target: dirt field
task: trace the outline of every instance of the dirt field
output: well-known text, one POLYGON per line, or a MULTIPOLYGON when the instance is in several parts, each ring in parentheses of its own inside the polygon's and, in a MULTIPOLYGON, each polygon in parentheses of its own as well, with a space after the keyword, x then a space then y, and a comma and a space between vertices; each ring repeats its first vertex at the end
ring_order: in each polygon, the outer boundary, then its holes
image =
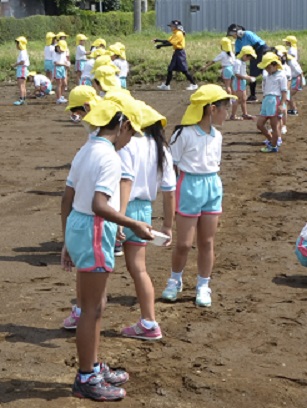
MULTIPOLYGON (((222 216, 216 242, 216 262, 212 279, 213 303, 211 310, 195 308, 196 250, 192 251, 184 276, 184 291, 176 304, 163 303, 160 297, 170 271, 170 250, 148 246, 148 268, 155 285, 157 318, 165 334, 161 342, 152 343, 120 338, 119 331, 125 325, 135 323, 140 316, 133 285, 122 258, 118 259, 115 272, 110 279, 108 304, 101 333, 100 357, 114 367, 124 367, 130 373, 131 381, 126 385, 127 399, 116 403, 102 403, 106 407, 137 408, 141 407, 160 408, 307 408, 307 364, 306 335, 307 271, 299 265, 294 254, 295 239, 306 221, 307 183, 306 145, 307 109, 303 101, 304 94, 299 95, 300 117, 289 119, 289 129, 280 153, 268 155, 259 152, 263 137, 257 133, 254 122, 226 122, 224 126, 223 156, 221 174, 225 193, 222 216)), ((0 407, 77 408, 99 407, 99 403, 71 398, 71 387, 77 367, 75 343, 75 333, 69 333, 61 329, 62 320, 68 315, 75 296, 75 274, 63 272, 59 266, 61 245, 60 200, 71 160, 86 138, 83 127, 72 123, 62 107, 48 101, 30 101, 26 107, 13 107, 17 89, 11 85, 0 88, 0 119, 1 160, 0 183, 1 248, 0 261, 1 300, 0 317, 0 407)), ((169 118, 168 135, 179 121, 188 102, 189 92, 178 90, 169 92, 138 90, 133 95, 154 106, 169 118)), ((158 228, 162 210, 158 199, 154 211, 154 226, 158 228)), ((250 107, 251 113, 259 113, 260 104, 250 107)))

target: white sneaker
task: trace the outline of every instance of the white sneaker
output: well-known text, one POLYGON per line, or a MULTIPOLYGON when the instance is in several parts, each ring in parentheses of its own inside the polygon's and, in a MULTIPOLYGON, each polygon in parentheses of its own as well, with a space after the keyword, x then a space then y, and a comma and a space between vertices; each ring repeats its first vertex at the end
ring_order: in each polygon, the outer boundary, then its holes
POLYGON ((284 126, 282 126, 281 131, 282 134, 286 134, 287 132, 287 128, 284 124, 284 126))
POLYGON ((56 104, 62 104, 67 103, 67 100, 63 98, 64 99, 59 98, 61 99, 57 99, 56 104))
POLYGON ((55 91, 51 90, 49 93, 49 95, 54 95, 55 93, 55 91))
POLYGON ((157 86, 158 89, 168 91, 171 89, 170 86, 171 85, 165 85, 165 83, 160 84, 162 85, 157 86))
POLYGON ((198 89, 198 85, 197 84, 193 85, 195 84, 191 84, 185 89, 190 91, 197 90, 198 89))
POLYGON ((162 297, 164 300, 175 301, 176 301, 178 292, 179 293, 182 292, 183 287, 182 282, 179 282, 175 279, 169 278, 171 279, 168 279, 167 285, 163 292, 162 293, 162 297))
POLYGON ((196 304, 197 306, 206 307, 211 307, 211 290, 209 287, 205 286, 200 286, 202 287, 197 288, 196 297, 196 304))
POLYGON ((282 138, 280 137, 278 137, 277 144, 277 145, 279 148, 282 144, 282 138))

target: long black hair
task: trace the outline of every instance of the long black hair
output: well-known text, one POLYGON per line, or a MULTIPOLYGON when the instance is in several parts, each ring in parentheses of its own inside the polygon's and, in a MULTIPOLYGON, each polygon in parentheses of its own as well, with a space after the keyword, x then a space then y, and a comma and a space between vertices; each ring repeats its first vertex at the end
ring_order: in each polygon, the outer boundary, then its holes
POLYGON ((147 127, 148 128, 143 129, 145 133, 151 136, 152 136, 155 141, 157 148, 158 157, 157 164, 157 168, 163 175, 163 170, 164 162, 166 159, 164 148, 164 147, 168 147, 167 141, 166 141, 163 127, 161 121, 158 121, 152 125, 147 127))

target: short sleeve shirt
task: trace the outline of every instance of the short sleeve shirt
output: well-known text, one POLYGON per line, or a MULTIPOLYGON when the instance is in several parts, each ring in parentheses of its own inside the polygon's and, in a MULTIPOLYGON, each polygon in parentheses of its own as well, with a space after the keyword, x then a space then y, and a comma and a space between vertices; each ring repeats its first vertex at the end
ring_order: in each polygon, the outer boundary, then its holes
POLYGON ((24 66, 29 66, 30 64, 29 58, 27 50, 21 50, 19 53, 17 60, 17 64, 18 63, 22 61, 24 61, 24 66))

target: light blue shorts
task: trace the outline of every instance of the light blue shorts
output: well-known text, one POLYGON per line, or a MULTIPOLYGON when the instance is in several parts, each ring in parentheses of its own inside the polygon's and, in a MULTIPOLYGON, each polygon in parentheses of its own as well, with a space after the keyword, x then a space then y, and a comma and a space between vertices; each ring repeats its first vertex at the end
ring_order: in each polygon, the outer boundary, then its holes
POLYGON ((76 60, 75 65, 75 71, 81 71, 81 73, 84 69, 85 63, 88 61, 84 60, 76 60))
POLYGON ((230 79, 235 76, 234 75, 233 66, 226 66, 222 67, 222 75, 223 79, 230 79))
POLYGON ((44 64, 44 68, 45 72, 52 72, 53 74, 54 68, 54 64, 52 60, 45 60, 44 64))
POLYGON ((245 91, 246 89, 246 80, 240 79, 239 79, 236 77, 234 77, 232 84, 233 91, 245 91))
POLYGON ((121 87, 125 89, 127 89, 127 78, 125 77, 120 77, 121 87))
POLYGON ((81 77, 80 84, 81 85, 83 85, 92 86, 92 82, 90 78, 86 77, 81 77))
POLYGON ((117 228, 116 224, 105 220, 100 217, 82 213, 72 210, 67 220, 65 239, 65 244, 73 262, 78 270, 82 272, 111 272, 114 267, 114 250, 117 228))
POLYGON ((177 180, 176 195, 176 212, 182 216, 193 217, 198 217, 204 214, 218 214, 222 213, 222 205, 223 189, 221 179, 217 173, 203 174, 196 174, 186 173, 181 171, 177 180))
MULTIPOLYGON (((126 212, 126 216, 131 218, 135 220, 145 222, 151 225, 152 207, 151 202, 146 200, 140 200, 136 199, 128 203, 126 212)), ((126 236, 124 243, 128 243, 134 245, 143 246, 147 245, 147 241, 142 239, 135 235, 135 234, 132 230, 128 228, 124 228, 124 233, 126 236)))
POLYGON ((301 76, 297 76, 299 77, 292 78, 291 83, 291 90, 303 91, 302 90, 302 85, 301 76))
POLYGON ((23 65, 20 65, 15 68, 17 68, 16 71, 16 78, 19 79, 26 79, 28 75, 28 67, 23 65))
POLYGON ((297 258, 302 266, 307 267, 307 241, 302 238, 304 237, 299 236, 296 242, 295 253, 297 257, 297 258))
POLYGON ((57 79, 65 79, 66 77, 66 70, 64 66, 55 66, 54 71, 54 78, 57 79))
POLYGON ((44 95, 49 95, 52 90, 52 85, 51 83, 47 86, 41 86, 41 90, 46 94, 44 95))
POLYGON ((269 117, 280 116, 278 109, 281 103, 281 99, 279 96, 273 95, 266 95, 263 100, 262 102, 260 114, 262 116, 269 117))

